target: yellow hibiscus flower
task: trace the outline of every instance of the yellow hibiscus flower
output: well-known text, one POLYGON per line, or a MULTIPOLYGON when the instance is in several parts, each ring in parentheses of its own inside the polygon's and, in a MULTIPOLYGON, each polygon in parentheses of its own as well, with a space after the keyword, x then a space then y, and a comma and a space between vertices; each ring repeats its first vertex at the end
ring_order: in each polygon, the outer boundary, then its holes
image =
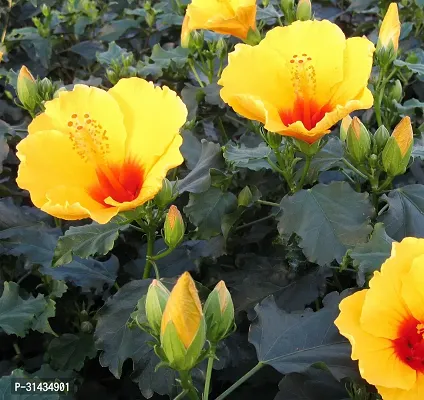
POLYGON ((181 41, 183 46, 187 46, 190 32, 196 29, 207 29, 218 33, 231 35, 239 38, 243 40, 247 38, 249 30, 256 30, 256 0, 192 0, 191 4, 188 5, 183 23, 181 35, 181 41))
POLYGON ((330 21, 298 21, 286 27, 278 27, 271 30, 260 44, 254 47, 243 44, 236 45, 235 51, 229 54, 229 64, 224 70, 219 83, 222 87, 220 94, 224 101, 240 114, 250 119, 262 122, 269 131, 298 138, 311 144, 329 132, 333 125, 355 110, 370 108, 373 104, 373 97, 367 86, 372 67, 374 46, 368 39, 356 37, 347 39, 339 27, 330 21))
POLYGON ((382 266, 381 272, 376 272, 369 283, 369 289, 360 291, 342 300, 340 307, 340 314, 335 323, 341 334, 348 338, 352 346, 352 359, 359 360, 359 367, 362 377, 377 388, 384 400, 416 400, 424 398, 424 239, 406 238, 402 242, 393 244, 391 256, 382 266))
POLYGON ((45 104, 45 112, 36 117, 28 128, 29 134, 17 146, 17 155, 20 160, 17 182, 20 187, 29 191, 34 205, 56 217, 71 220, 90 218, 100 223, 106 223, 119 212, 135 208, 153 198, 160 189, 168 170, 181 164, 184 160, 179 149, 183 141, 178 131, 186 121, 187 109, 176 93, 166 87, 160 88, 140 78, 121 79, 110 91, 83 85, 76 85, 72 92, 60 92, 59 97, 45 104))

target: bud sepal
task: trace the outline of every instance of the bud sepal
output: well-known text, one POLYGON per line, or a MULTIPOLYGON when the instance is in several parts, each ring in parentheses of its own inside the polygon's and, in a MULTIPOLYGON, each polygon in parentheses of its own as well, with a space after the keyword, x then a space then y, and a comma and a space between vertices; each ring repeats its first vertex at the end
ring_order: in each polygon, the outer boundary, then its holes
POLYGON ((147 294, 145 303, 145 307, 146 317, 149 325, 152 331, 156 337, 159 337, 160 335, 161 324, 163 313, 170 295, 169 291, 159 280, 154 279, 150 285, 147 294))

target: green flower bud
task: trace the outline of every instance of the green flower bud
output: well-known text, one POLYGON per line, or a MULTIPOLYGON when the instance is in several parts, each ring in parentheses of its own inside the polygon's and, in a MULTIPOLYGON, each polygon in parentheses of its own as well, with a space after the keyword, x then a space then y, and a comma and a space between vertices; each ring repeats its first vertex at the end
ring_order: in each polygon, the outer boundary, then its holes
POLYGON ((388 140, 383 150, 382 157, 383 168, 388 175, 393 177, 404 173, 409 163, 413 145, 413 133, 410 118, 409 116, 403 118, 395 128, 391 136, 388 140))
POLYGON ((238 206, 248 207, 252 202, 253 195, 249 187, 247 186, 245 186, 240 192, 238 196, 238 206))
POLYGON ((271 149, 277 149, 280 147, 283 137, 282 135, 271 132, 266 132, 265 137, 266 141, 268 145, 271 149))
POLYGON ((196 365, 206 340, 206 326, 198 293, 193 280, 187 271, 179 278, 170 295, 162 318, 160 339, 161 343, 161 347, 169 365, 173 369, 186 371, 191 369, 196 365))
POLYGON ((353 159, 359 163, 362 163, 369 154, 371 149, 371 138, 369 133, 367 129, 357 117, 354 117, 350 126, 348 130, 347 139, 347 146, 349 153, 353 159))
POLYGON ((394 84, 390 89, 390 90, 389 94, 391 99, 397 101, 395 102, 400 102, 402 98, 403 91, 401 82, 397 79, 394 84))
POLYGON ((302 21, 306 21, 311 19, 312 15, 312 10, 311 1, 309 0, 299 0, 297 7, 296 14, 296 19, 302 21))
POLYGON ((92 323, 88 321, 83 321, 81 325, 81 331, 84 333, 90 333, 92 332, 94 327, 93 327, 92 323))
POLYGON ((390 135, 388 131, 384 125, 383 125, 378 128, 373 137, 378 151, 379 151, 383 150, 390 136, 390 135))
POLYGON ((207 328, 206 336, 209 341, 213 343, 216 343, 228 336, 234 330, 234 305, 230 294, 224 282, 225 281, 220 281, 209 295, 204 307, 204 312, 207 328))
POLYGON ((270 1, 271 0, 262 0, 262 4, 265 9, 268 5, 269 5, 270 1))
POLYGON ((146 317, 153 332, 158 336, 160 335, 160 331, 162 318, 164 310, 166 306, 170 293, 168 289, 159 281, 155 279, 152 282, 148 290, 145 303, 146 317))
POLYGON ((286 20, 289 24, 293 22, 295 18, 295 11, 294 4, 294 0, 281 0, 281 9, 282 9, 286 20))
POLYGON ((185 225, 183 220, 181 214, 176 206, 171 205, 165 220, 164 229, 164 240, 168 247, 173 248, 177 247, 184 237, 185 229, 185 225))
POLYGON ((174 200, 175 200, 178 194, 176 190, 175 191, 176 187, 175 183, 171 183, 166 177, 163 181, 163 184, 161 189, 155 197, 154 200, 155 204, 160 208, 164 208, 170 203, 174 200))
POLYGON ((26 66, 22 66, 19 73, 17 81, 17 91, 18 97, 23 106, 29 111, 33 112, 37 106, 38 100, 38 95, 37 84, 34 78, 31 73, 26 66))
POLYGON ((53 84, 50 79, 46 78, 45 78, 38 82, 37 81, 38 90, 38 94, 42 101, 48 101, 53 99, 56 91, 57 91, 57 85, 53 84))

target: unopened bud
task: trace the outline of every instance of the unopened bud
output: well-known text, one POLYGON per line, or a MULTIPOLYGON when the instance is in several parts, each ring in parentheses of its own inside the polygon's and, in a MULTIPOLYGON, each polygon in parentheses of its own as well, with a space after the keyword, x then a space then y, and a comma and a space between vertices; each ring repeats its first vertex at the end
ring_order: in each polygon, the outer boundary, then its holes
POLYGON ((383 169, 386 171, 388 175, 393 177, 404 173, 409 163, 413 145, 413 132, 409 115, 403 118, 395 128, 391 136, 388 140, 384 148, 382 156, 383 169))
POLYGON ((398 11, 398 7, 396 3, 391 3, 380 27, 379 36, 376 51, 377 58, 382 65, 387 65, 393 61, 396 57, 399 44, 399 40, 401 29, 398 11))
POLYGON ((349 153, 355 161, 359 163, 363 162, 368 155, 370 151, 371 147, 371 140, 370 135, 367 129, 357 117, 354 117, 350 126, 348 130, 347 139, 347 146, 349 153))
POLYGON ((302 21, 306 21, 311 19, 312 15, 312 10, 311 1, 309 0, 299 0, 297 7, 296 14, 296 19, 302 21))
POLYGON ((294 22, 295 16, 294 0, 281 0, 281 8, 284 14, 285 19, 288 24, 294 22))
POLYGON ((183 240, 185 231, 185 225, 180 212, 176 206, 171 205, 165 220, 164 229, 164 240, 168 247, 172 249, 178 246, 181 241, 183 240))
POLYGON ((83 321, 81 325, 81 331, 84 333, 91 333, 93 331, 93 327, 92 323, 88 321, 83 321))
POLYGON ((18 97, 23 106, 28 110, 32 112, 34 111, 37 105, 38 100, 38 96, 37 83, 31 73, 26 66, 22 66, 19 73, 17 83, 17 91, 18 97))
POLYGON ((262 39, 261 34, 258 29, 254 29, 250 28, 247 35, 246 39, 244 40, 245 42, 246 43, 253 46, 258 44, 260 43, 262 39))
POLYGON ((247 186, 245 186, 241 191, 238 196, 238 206, 248 207, 252 202, 253 195, 249 187, 247 186))
POLYGON ((390 136, 390 135, 388 131, 384 125, 381 125, 377 130, 374 135, 374 142, 376 146, 376 150, 379 151, 383 150, 390 136))
POLYGON ((403 91, 401 82, 397 79, 394 84, 391 88, 389 94, 391 99, 397 101, 395 102, 400 102, 402 98, 403 91))
POLYGON ((38 82, 38 94, 41 100, 46 101, 52 100, 54 97, 54 95, 57 90, 57 85, 53 84, 51 80, 46 77, 47 78, 45 78, 38 82))
POLYGON ((225 281, 220 281, 209 295, 204 306, 204 313, 207 327, 207 331, 206 335, 208 340, 213 343, 216 343, 222 340, 232 332, 234 328, 234 308, 231 296, 224 282, 225 281))
POLYGON ((351 119, 350 115, 346 115, 348 116, 344 117, 341 123, 340 130, 340 139, 344 142, 346 141, 347 137, 347 133, 350 126, 352 122, 352 117, 351 119))
POLYGON ((162 318, 164 310, 166 306, 170 293, 166 287, 159 281, 155 279, 150 285, 147 293, 145 305, 146 317, 151 328, 154 333, 158 336, 160 335, 160 331, 162 318))
POLYGON ((160 208, 164 208, 169 204, 176 199, 178 193, 176 190, 176 186, 175 184, 170 182, 166 177, 163 181, 162 187, 161 189, 155 197, 154 200, 155 204, 160 208))

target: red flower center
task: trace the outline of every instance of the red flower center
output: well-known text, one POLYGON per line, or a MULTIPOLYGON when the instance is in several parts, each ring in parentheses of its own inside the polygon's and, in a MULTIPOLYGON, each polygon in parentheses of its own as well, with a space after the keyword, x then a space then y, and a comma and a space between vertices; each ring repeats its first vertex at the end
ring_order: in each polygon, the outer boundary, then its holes
POLYGON ((134 161, 127 161, 122 165, 114 166, 110 166, 106 168, 99 168, 95 170, 98 178, 98 184, 88 190, 91 197, 98 202, 108 207, 111 207, 104 201, 109 197, 120 203, 132 201, 136 199, 143 185, 144 177, 144 171, 138 162, 134 161))
POLYGON ((415 370, 424 373, 424 324, 412 317, 411 317, 403 322, 399 329, 399 338, 393 341, 396 354, 402 361, 415 370))

